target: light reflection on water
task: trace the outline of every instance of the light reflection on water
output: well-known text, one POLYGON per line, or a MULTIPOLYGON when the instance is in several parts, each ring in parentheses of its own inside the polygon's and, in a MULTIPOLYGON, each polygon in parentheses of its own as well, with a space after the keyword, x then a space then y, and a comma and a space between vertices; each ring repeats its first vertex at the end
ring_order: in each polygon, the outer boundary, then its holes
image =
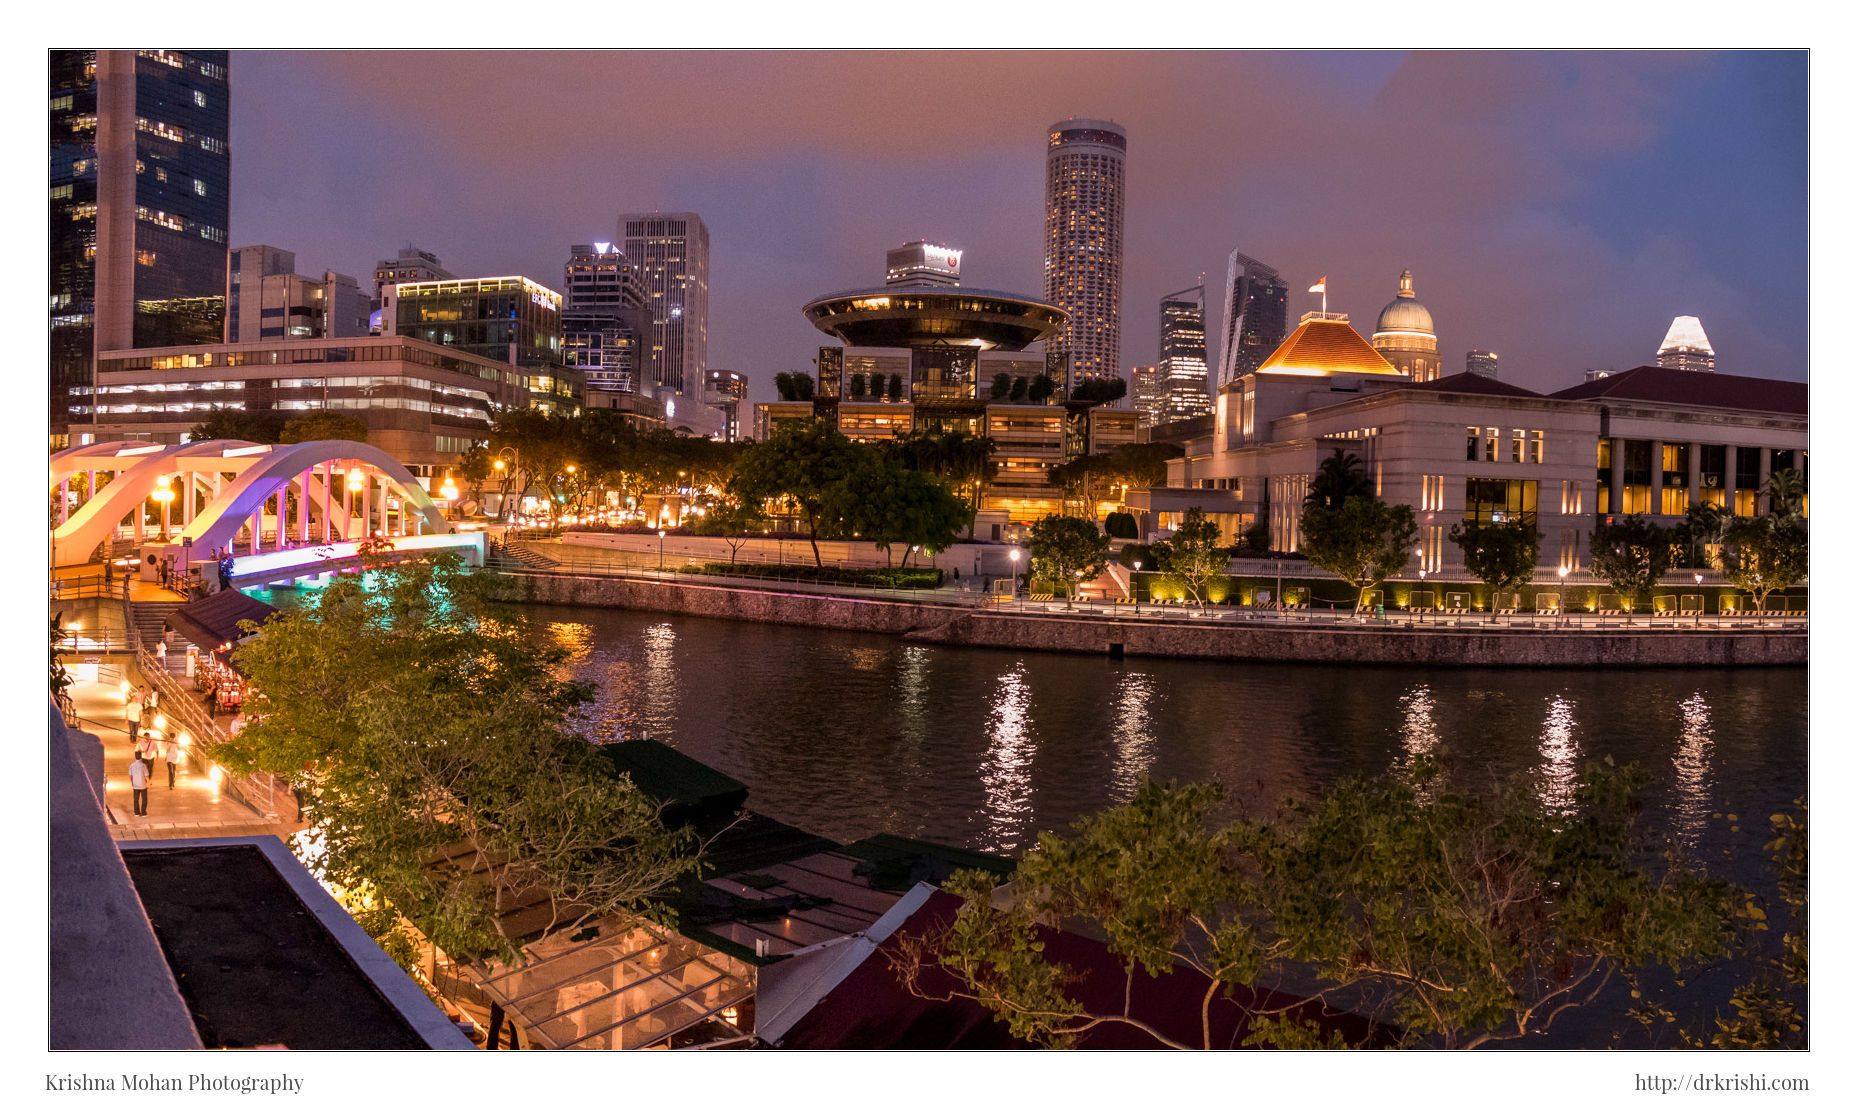
MULTIPOLYGON (((1434 716, 1434 706, 1430 686, 1418 685, 1403 695, 1399 702, 1401 713, 1400 737, 1401 753, 1393 768, 1398 774, 1410 774, 1420 761, 1436 754, 1440 743, 1439 731, 1434 716)), ((1433 789, 1429 785, 1418 790, 1421 797, 1429 797, 1433 789)))
POLYGON ((1704 694, 1699 690, 1680 703, 1681 730, 1676 751, 1672 759, 1676 777, 1674 787, 1676 798, 1673 817, 1674 832, 1680 844, 1693 852, 1699 847, 1711 812, 1711 768, 1712 728, 1710 706, 1704 694))
POLYGON ((979 772, 985 795, 985 814, 989 838, 984 850, 1010 853, 1030 847, 1031 839, 1027 833, 1033 811, 1031 766, 1035 748, 1029 717, 1031 694, 1021 666, 1002 674, 990 710, 988 725, 989 746, 979 772))
POLYGON ((1153 676, 1133 671, 1123 675, 1117 687, 1111 725, 1115 754, 1110 801, 1121 802, 1132 798, 1142 776, 1148 773, 1155 756, 1155 739, 1151 725, 1152 704, 1157 698, 1153 676))
POLYGON ((1538 795, 1545 810, 1552 814, 1569 814, 1573 812, 1578 782, 1578 769, 1581 752, 1574 735, 1575 724, 1573 703, 1566 698, 1557 696, 1551 700, 1541 734, 1539 746, 1541 758, 1538 780, 1538 795))

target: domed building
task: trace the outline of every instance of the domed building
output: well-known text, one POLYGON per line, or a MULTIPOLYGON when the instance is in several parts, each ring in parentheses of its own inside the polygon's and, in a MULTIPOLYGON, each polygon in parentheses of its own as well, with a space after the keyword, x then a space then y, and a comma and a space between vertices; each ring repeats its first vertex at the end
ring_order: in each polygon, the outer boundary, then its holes
POLYGON ((1391 364, 1417 382, 1436 380, 1442 376, 1441 362, 1432 318, 1428 310, 1415 297, 1411 270, 1402 273, 1396 298, 1383 308, 1370 342, 1391 364))

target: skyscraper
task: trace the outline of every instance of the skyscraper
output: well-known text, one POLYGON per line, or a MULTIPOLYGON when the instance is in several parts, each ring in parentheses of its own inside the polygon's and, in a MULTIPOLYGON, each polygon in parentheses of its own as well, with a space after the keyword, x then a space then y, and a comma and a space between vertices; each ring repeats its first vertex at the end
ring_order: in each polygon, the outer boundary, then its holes
POLYGON ((678 212, 621 214, 617 223, 624 254, 638 269, 652 314, 649 357, 653 384, 689 400, 679 408, 701 409, 708 355, 707 326, 709 250, 708 228, 697 214, 678 212))
POLYGON ((50 52, 50 425, 54 437, 91 418, 95 358, 98 351, 223 341, 224 337, 229 199, 228 55, 226 51, 103 50, 50 52))
POLYGON ((1221 385, 1255 371, 1283 340, 1287 332, 1287 286, 1275 269, 1236 250, 1230 253, 1226 286, 1226 325, 1216 385, 1221 385))
POLYGON ((1072 379, 1117 377, 1120 364, 1120 305, 1122 290, 1122 250, 1125 130, 1111 121, 1073 118, 1050 126, 1047 138, 1045 269, 1045 301, 1063 309, 1068 316, 1061 332, 1047 343, 1048 351, 1070 354, 1072 379))
POLYGON ((888 250, 886 257, 886 286, 908 286, 955 287, 960 285, 961 250, 946 245, 919 240, 888 250))
POLYGON ((1201 285, 1169 294, 1160 301, 1159 372, 1164 380, 1165 398, 1162 422, 1187 419, 1209 413, 1213 408, 1208 389, 1205 335, 1205 287, 1201 285))
POLYGON ((1660 367, 1706 372, 1715 372, 1714 352, 1696 316, 1677 316, 1673 321, 1657 352, 1656 363, 1660 367))
POLYGON ((637 393, 640 383, 652 381, 650 358, 653 319, 638 269, 611 243, 573 245, 569 261, 565 264, 562 321, 564 363, 580 369, 587 389, 637 393))
POLYGON ((1433 322, 1429 312, 1416 298, 1411 271, 1406 269, 1401 275, 1395 299, 1387 304, 1380 314, 1371 343, 1391 363, 1415 382, 1434 381, 1443 375, 1433 322))
POLYGON ((1137 365, 1132 367, 1130 393, 1133 408, 1142 415, 1143 422, 1151 426, 1166 422, 1166 383, 1160 367, 1156 365, 1137 365))
POLYGON ((1494 378, 1498 377, 1499 358, 1495 352, 1474 349, 1466 353, 1466 372, 1494 378))

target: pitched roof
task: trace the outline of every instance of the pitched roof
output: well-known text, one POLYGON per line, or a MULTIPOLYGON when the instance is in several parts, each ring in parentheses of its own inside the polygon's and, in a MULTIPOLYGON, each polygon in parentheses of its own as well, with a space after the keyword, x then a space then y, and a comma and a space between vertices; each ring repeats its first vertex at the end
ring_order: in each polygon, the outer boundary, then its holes
POLYGON ((1654 402, 1714 408, 1808 415, 1809 390, 1806 383, 1651 366, 1642 366, 1551 394, 1555 398, 1654 402))
POLYGON ((1309 375, 1352 374, 1396 375, 1401 373, 1344 320, 1312 318, 1303 321, 1271 354, 1259 367, 1259 371, 1309 375))
POLYGON ((1489 376, 1466 372, 1456 374, 1426 382, 1399 387, 1403 389, 1448 393, 1459 393, 1530 398, 1539 398, 1546 395, 1489 376))
POLYGON ((249 634, 239 628, 240 620, 249 620, 262 624, 278 610, 237 590, 220 590, 204 598, 187 603, 168 613, 164 620, 165 625, 205 650, 215 650, 221 643, 236 642, 249 634))

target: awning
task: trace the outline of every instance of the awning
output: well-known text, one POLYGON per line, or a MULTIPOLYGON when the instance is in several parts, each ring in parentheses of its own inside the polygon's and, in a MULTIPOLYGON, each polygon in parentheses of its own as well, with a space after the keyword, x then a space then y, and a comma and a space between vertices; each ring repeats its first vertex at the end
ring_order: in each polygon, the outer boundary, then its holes
POLYGON ((164 620, 164 625, 208 652, 226 643, 233 643, 249 634, 239 628, 241 619, 262 623, 278 609, 236 590, 221 590, 202 599, 182 605, 169 613, 164 620))

